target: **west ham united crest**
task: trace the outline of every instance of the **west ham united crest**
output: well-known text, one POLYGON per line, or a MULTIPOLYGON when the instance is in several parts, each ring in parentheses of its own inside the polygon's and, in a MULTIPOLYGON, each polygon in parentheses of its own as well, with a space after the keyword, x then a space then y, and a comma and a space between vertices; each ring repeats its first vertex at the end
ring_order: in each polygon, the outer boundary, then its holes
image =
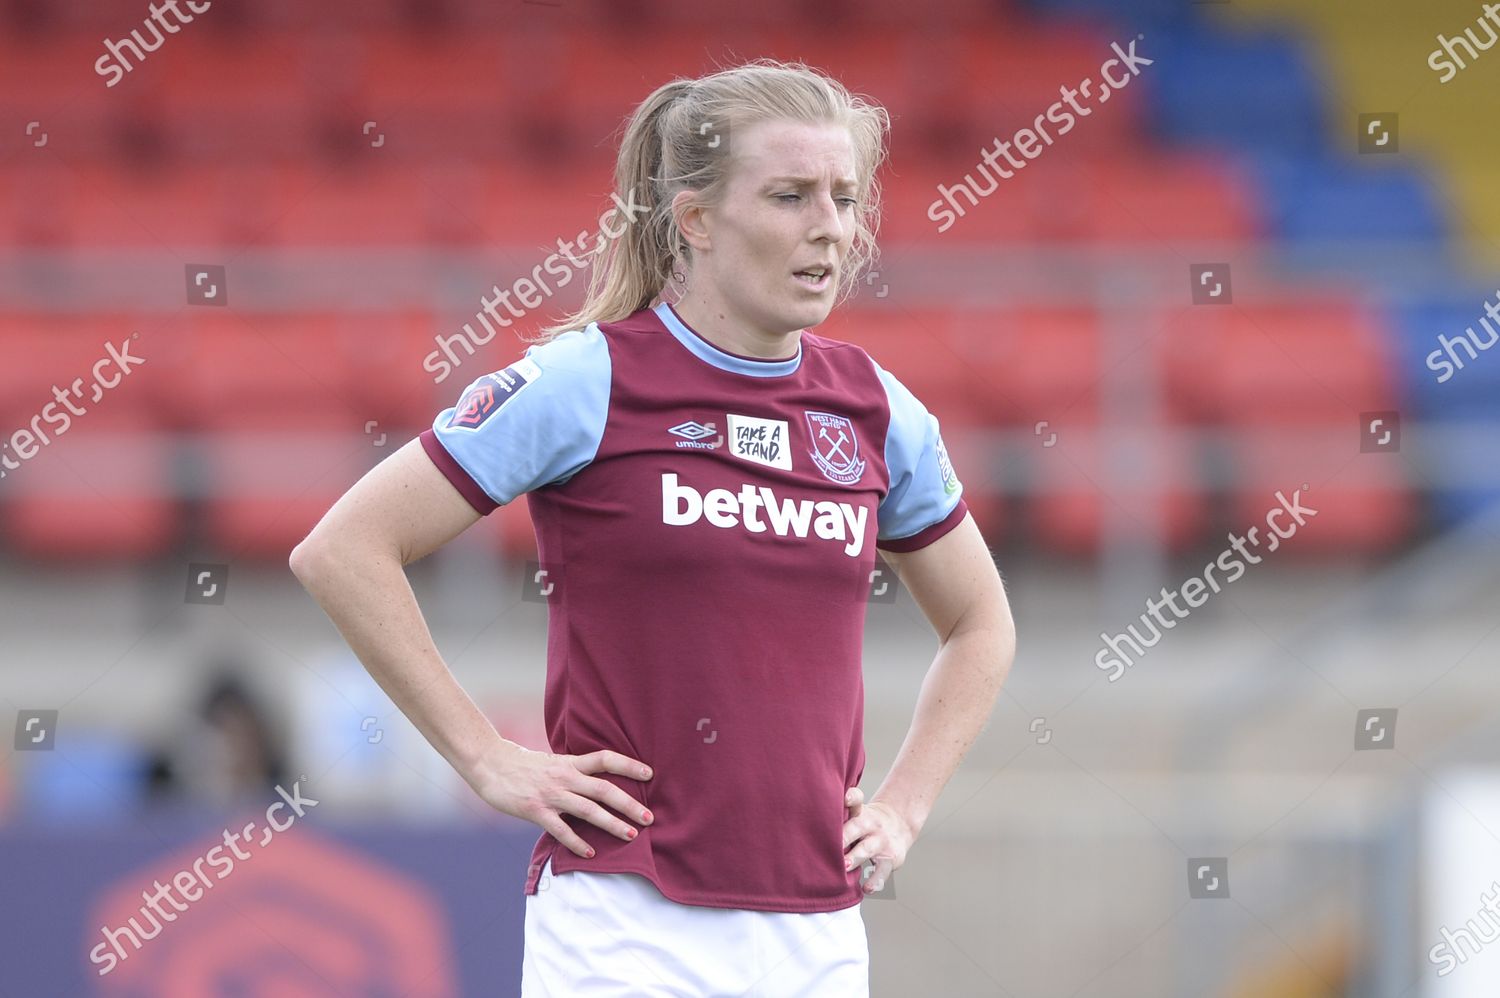
POLYGON ((811 454, 818 469, 829 479, 842 485, 852 485, 860 480, 867 462, 859 457, 857 437, 851 420, 846 417, 825 412, 805 411, 813 447, 811 454))

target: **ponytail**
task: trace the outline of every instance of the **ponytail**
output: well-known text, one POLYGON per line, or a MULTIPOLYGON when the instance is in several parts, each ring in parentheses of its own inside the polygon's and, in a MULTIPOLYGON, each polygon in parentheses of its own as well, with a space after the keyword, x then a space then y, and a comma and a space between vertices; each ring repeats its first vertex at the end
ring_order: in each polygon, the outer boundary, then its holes
POLYGON ((540 331, 537 343, 595 322, 618 321, 658 301, 672 276, 688 263, 691 255, 673 215, 672 201, 681 190, 692 190, 701 204, 715 204, 728 180, 728 145, 716 139, 755 121, 774 118, 842 124, 851 130, 861 188, 853 239, 840 280, 840 302, 853 290, 862 272, 875 258, 875 233, 879 216, 879 188, 874 174, 886 153, 889 117, 885 109, 850 94, 840 83, 805 65, 762 58, 696 79, 676 78, 653 91, 632 113, 620 143, 614 179, 620 199, 634 198, 642 213, 623 220, 625 231, 616 239, 603 234, 594 254, 585 300, 578 310, 540 331))

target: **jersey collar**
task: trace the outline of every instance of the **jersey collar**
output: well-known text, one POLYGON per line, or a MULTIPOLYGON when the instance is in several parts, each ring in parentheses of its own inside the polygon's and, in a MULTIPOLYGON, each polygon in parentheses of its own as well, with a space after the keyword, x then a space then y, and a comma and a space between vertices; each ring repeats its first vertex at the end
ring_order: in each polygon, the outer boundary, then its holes
POLYGON ((793 357, 780 360, 747 357, 722 350, 691 329, 678 315, 670 303, 663 301, 652 310, 671 334, 698 358, 711 365, 730 372, 757 377, 774 377, 792 374, 798 369, 802 356, 802 344, 799 336, 797 351, 793 357))

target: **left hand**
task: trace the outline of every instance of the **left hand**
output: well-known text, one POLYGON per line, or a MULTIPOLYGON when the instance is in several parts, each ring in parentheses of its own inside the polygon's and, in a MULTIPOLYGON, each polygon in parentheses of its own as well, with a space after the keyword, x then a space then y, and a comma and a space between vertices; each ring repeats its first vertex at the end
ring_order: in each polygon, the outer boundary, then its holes
POLYGON ((843 830, 843 846, 847 871, 857 868, 869 859, 875 860, 875 868, 864 882, 863 889, 866 895, 875 893, 882 889, 888 876, 902 865, 915 836, 908 822, 890 806, 880 802, 865 804, 863 792, 856 786, 846 792, 845 802, 851 815, 843 830))

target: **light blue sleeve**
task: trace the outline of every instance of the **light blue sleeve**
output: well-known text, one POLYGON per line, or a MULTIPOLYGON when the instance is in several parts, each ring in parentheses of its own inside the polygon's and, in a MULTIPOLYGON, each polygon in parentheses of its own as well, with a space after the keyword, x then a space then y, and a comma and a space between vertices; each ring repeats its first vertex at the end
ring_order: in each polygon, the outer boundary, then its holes
POLYGON ((941 437, 937 418, 893 375, 876 363, 875 367, 887 395, 890 411, 890 422, 885 442, 884 455, 890 478, 889 490, 877 511, 877 543, 915 539, 917 535, 947 520, 962 501, 963 486, 956 475, 941 437))
POLYGON ((507 368, 481 376, 467 387, 455 405, 439 412, 429 434, 442 446, 440 451, 423 441, 436 463, 476 508, 485 513, 535 488, 565 482, 593 461, 603 436, 609 408, 612 369, 607 341, 595 323, 586 328, 568 331, 544 343, 530 345, 521 358, 507 368))

